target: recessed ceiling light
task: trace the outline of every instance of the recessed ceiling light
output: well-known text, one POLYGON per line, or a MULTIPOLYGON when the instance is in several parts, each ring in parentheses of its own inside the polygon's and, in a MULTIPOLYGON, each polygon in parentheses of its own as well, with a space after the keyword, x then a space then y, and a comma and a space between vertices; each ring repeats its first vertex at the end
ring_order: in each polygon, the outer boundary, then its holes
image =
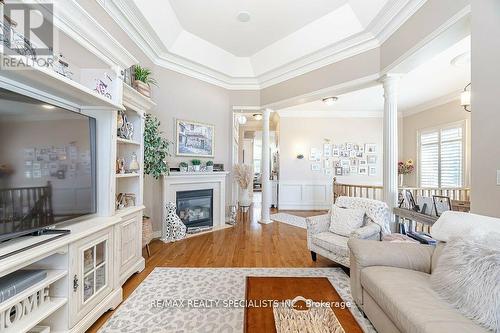
POLYGON ((328 98, 323 98, 322 101, 329 106, 333 105, 338 99, 338 97, 326 97, 328 98))
POLYGON ((52 110, 56 108, 55 106, 47 104, 43 104, 42 107, 43 108, 48 110, 52 110))
POLYGON ((250 21, 251 17, 250 13, 246 11, 240 11, 237 16, 237 20, 240 22, 245 23, 250 21))
POLYGON ((457 56, 451 60, 451 64, 456 67, 463 68, 470 66, 471 62, 471 52, 469 51, 466 52, 461 54, 457 56))
POLYGON ((258 121, 262 120, 263 118, 262 114, 253 114, 253 118, 258 121))

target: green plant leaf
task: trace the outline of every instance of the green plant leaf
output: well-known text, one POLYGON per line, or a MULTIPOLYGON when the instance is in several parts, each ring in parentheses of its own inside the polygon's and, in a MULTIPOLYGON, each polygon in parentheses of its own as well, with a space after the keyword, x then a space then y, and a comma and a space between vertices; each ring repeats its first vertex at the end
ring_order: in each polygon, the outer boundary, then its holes
POLYGON ((145 121, 144 138, 144 173, 152 176, 156 179, 158 179, 163 175, 169 174, 169 166, 165 159, 170 156, 170 147, 172 143, 163 137, 162 133, 159 129, 160 123, 157 118, 147 113, 145 121))

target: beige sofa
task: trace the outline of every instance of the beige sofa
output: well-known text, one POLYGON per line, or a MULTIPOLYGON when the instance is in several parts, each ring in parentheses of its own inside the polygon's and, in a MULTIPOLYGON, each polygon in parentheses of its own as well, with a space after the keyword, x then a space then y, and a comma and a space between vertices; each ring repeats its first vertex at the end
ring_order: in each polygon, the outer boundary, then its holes
POLYGON ((355 239, 350 239, 348 243, 351 257, 350 275, 352 294, 355 301, 375 327, 379 333, 407 332, 412 333, 454 333, 491 332, 464 316, 443 300, 431 289, 429 281, 430 274, 436 267, 439 256, 446 243, 439 243, 436 247, 417 244, 381 242, 355 239))

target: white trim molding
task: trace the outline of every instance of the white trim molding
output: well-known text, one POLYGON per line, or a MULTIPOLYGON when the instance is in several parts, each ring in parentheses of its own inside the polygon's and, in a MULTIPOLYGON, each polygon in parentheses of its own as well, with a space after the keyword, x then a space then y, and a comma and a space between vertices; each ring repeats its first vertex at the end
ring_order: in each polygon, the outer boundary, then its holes
POLYGON ((362 31, 340 41, 292 60, 260 73, 254 73, 253 57, 237 57, 183 30, 178 21, 172 23, 172 29, 180 30, 178 38, 168 45, 164 43, 144 17, 133 1, 125 0, 108 0, 98 2, 111 16, 118 24, 150 58, 157 65, 230 90, 257 90, 265 88, 328 65, 373 49, 378 47, 424 4, 427 0, 390 0, 366 28, 362 31), (221 66, 215 67, 195 60, 179 51, 182 46, 177 46, 183 39, 185 43, 188 34, 190 43, 205 42, 204 46, 218 54, 222 54, 229 64, 225 69, 221 66), (244 67, 239 68, 235 68, 235 63, 244 67))
POLYGON ((319 183, 309 182, 298 182, 280 181, 279 186, 279 206, 280 210, 326 210, 331 208, 332 202, 332 183, 330 182, 319 183))

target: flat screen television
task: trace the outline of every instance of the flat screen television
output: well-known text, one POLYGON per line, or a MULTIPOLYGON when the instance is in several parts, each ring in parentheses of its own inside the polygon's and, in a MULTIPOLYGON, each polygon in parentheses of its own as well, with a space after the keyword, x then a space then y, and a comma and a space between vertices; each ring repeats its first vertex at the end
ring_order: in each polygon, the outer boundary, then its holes
POLYGON ((0 89, 0 242, 14 238, 39 232, 56 224, 96 212, 96 122, 94 118, 42 102, 33 98, 18 94, 4 89, 0 89))

